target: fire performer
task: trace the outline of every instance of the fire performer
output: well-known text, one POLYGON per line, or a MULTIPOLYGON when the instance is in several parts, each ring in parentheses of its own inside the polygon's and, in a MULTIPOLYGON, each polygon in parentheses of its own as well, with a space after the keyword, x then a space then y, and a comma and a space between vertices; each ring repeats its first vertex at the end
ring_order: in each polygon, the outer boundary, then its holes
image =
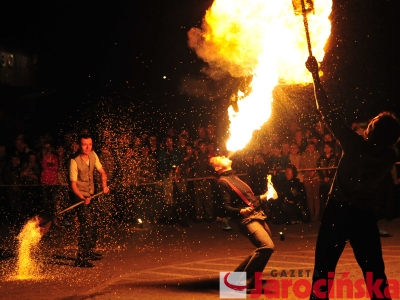
POLYGON ((333 279, 336 266, 347 241, 350 241, 356 259, 362 270, 369 295, 372 299, 391 299, 388 286, 382 252, 379 230, 374 212, 375 201, 380 198, 375 196, 386 174, 390 172, 397 158, 397 152, 395 146, 400 136, 400 123, 391 113, 383 112, 371 120, 363 136, 353 131, 341 117, 338 110, 329 102, 320 80, 318 70, 318 64, 314 56, 310 56, 306 63, 307 69, 311 72, 314 83, 316 105, 326 125, 342 147, 343 151, 322 217, 316 244, 315 263, 313 277, 313 288, 310 299, 329 299, 329 290, 332 285, 328 285, 328 278, 333 279))
POLYGON ((236 269, 235 272, 246 272, 246 286, 248 292, 259 288, 256 284, 256 273, 261 274, 265 267, 274 250, 274 244, 271 238, 272 234, 266 222, 266 216, 263 211, 260 203, 268 200, 266 193, 256 197, 249 186, 235 175, 231 167, 232 161, 228 158, 224 156, 210 157, 210 163, 215 169, 219 176, 219 180, 217 186, 216 196, 219 197, 219 201, 222 205, 228 216, 233 220, 237 220, 238 227, 241 233, 249 238, 253 245, 257 247, 236 269))
POLYGON ((70 160, 69 175, 70 183, 72 191, 72 203, 84 201, 84 205, 77 206, 77 212, 80 225, 80 230, 78 244, 78 251, 75 266, 80 267, 91 267, 95 266, 88 260, 97 260, 102 258, 102 254, 94 252, 97 240, 96 211, 96 205, 90 202, 90 197, 95 193, 94 186, 94 170, 97 169, 101 176, 101 184, 104 193, 109 193, 109 188, 107 185, 107 176, 97 155, 92 149, 93 145, 92 139, 90 135, 85 133, 80 135, 78 140, 79 144, 78 154, 70 160))

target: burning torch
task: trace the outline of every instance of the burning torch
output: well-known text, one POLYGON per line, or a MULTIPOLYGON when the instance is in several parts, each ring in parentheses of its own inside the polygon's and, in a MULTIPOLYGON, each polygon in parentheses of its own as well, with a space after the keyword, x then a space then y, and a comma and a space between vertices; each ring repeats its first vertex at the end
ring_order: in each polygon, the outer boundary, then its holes
POLYGON ((312 12, 314 8, 312 0, 292 0, 293 5, 294 9, 295 15, 299 15, 301 14, 303 15, 303 19, 305 30, 308 48, 309 54, 311 56, 313 56, 312 53, 311 43, 309 31, 308 26, 307 13, 312 12))

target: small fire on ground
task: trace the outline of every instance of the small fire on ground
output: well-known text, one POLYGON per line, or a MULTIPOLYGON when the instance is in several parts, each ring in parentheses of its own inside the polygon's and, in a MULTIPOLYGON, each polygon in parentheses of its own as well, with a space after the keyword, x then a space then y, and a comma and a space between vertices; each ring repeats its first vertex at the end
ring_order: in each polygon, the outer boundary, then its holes
POLYGON ((38 246, 42 236, 41 230, 40 230, 38 217, 34 217, 27 222, 22 229, 17 238, 18 240, 18 252, 16 265, 14 274, 8 278, 11 280, 38 280, 43 278, 41 273, 42 267, 41 263, 35 259, 35 254, 39 250, 38 246))

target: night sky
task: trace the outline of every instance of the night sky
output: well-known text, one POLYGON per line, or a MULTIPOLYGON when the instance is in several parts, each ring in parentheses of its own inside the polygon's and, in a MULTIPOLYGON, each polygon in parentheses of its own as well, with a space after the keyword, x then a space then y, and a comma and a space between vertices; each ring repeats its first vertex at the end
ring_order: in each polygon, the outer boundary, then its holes
MULTIPOLYGON (((217 107, 225 110, 228 104, 226 95, 241 82, 233 79, 223 83, 213 81, 200 71, 205 64, 187 47, 187 33, 191 27, 200 27, 206 9, 212 4, 212 0, 136 0, 132 1, 31 1, 3 3, 0 24, 0 43, 20 47, 37 55, 37 89, 46 91, 45 96, 32 98, 28 104, 28 115, 34 111, 35 118, 28 116, 26 123, 35 122, 39 126, 58 128, 61 119, 74 124, 86 111, 104 102, 104 109, 116 115, 132 106, 146 115, 148 120, 164 121, 163 126, 170 126, 177 115, 184 124, 205 122, 214 119, 213 110, 217 107), (46 116, 46 125, 38 123, 46 116), (60 109, 54 114, 55 102, 60 109), (49 108, 51 114, 43 114, 49 108), (192 89, 197 84, 198 90, 192 89)), ((332 31, 322 69, 325 73, 323 80, 331 99, 341 107, 350 121, 368 118, 385 109, 392 110, 400 115, 398 100, 400 28, 400 5, 398 0, 360 0, 356 1, 334 0, 332 16, 332 31)), ((296 88, 293 92, 290 88, 284 94, 302 100, 293 99, 297 113, 284 111, 277 95, 275 114, 292 116, 307 114, 311 108, 309 93, 304 94, 296 88)))

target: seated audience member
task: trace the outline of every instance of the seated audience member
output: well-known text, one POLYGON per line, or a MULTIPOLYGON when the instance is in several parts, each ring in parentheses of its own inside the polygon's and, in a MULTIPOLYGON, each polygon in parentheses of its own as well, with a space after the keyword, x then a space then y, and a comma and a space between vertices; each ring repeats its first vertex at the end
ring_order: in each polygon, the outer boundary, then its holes
POLYGON ((32 151, 30 151, 27 155, 28 159, 26 162, 22 163, 21 168, 21 183, 24 184, 28 185, 33 184, 39 184, 41 173, 41 169, 37 161, 37 159, 36 154, 32 151))
POLYGON ((275 187, 277 191, 278 195, 282 202, 282 210, 285 215, 287 219, 287 224, 294 224, 302 222, 307 222, 308 218, 306 194, 303 183, 297 178, 297 168, 293 165, 289 164, 286 168, 285 173, 285 179, 279 185, 275 187))
POLYGON ((20 183, 21 169, 20 160, 18 155, 13 153, 10 158, 9 162, 5 166, 2 175, 2 180, 3 184, 7 185, 7 200, 10 210, 8 215, 11 220, 16 221, 22 221, 23 217, 22 213, 21 192, 20 183))
POLYGON ((59 189, 57 185, 58 183, 59 159, 50 143, 46 143, 43 147, 42 152, 42 160, 41 164, 42 168, 42 172, 40 177, 40 181, 43 185, 44 197, 44 207, 49 211, 54 213, 56 205, 56 197, 58 193, 59 189))
MULTIPOLYGON (((298 170, 299 169, 301 157, 301 154, 300 154, 298 145, 296 143, 292 143, 290 146, 290 151, 289 158, 290 164, 295 166, 298 170)), ((302 183, 303 180, 303 174, 299 172, 298 171, 297 178, 299 178, 302 183)))
POLYGON ((170 172, 170 179, 173 184, 173 195, 174 201, 172 209, 172 219, 170 224, 177 222, 183 227, 188 227, 188 217, 189 207, 187 189, 187 179, 184 175, 183 168, 179 165, 170 172))
POLYGON ((212 188, 211 181, 205 178, 210 176, 213 174, 213 170, 209 162, 209 155, 207 145, 204 141, 199 141, 199 151, 196 156, 196 160, 194 161, 192 171, 193 169, 194 185, 194 195, 195 199, 194 203, 196 216, 195 217, 196 222, 200 222, 204 221, 209 222, 213 221, 215 217, 214 214, 213 193, 212 188))
POLYGON ((311 141, 308 144, 306 152, 303 153, 300 160, 300 169, 306 169, 303 172, 303 182, 305 187, 307 198, 307 203, 312 221, 318 221, 320 216, 320 197, 319 193, 320 189, 320 182, 319 175, 316 170, 317 166, 317 162, 320 156, 319 152, 316 149, 316 144, 311 141))
MULTIPOLYGON (((186 146, 185 156, 184 154, 183 158, 182 167, 183 171, 183 175, 187 178, 193 178, 194 176, 194 168, 196 161, 196 157, 194 145, 192 143, 188 143, 186 146)), ((189 201, 189 214, 188 214, 190 219, 196 219, 195 190, 194 180, 191 180, 187 182, 187 186, 188 192, 187 190, 189 201)))
POLYGON ((159 149, 157 158, 158 164, 158 170, 162 178, 163 186, 163 205, 161 210, 162 214, 159 219, 161 223, 171 223, 174 217, 173 214, 173 207, 174 203, 173 194, 173 182, 170 175, 174 168, 182 163, 182 159, 181 152, 175 147, 173 137, 169 135, 165 137, 164 142, 165 146, 159 149))
POLYGON ((262 194, 266 192, 267 190, 267 182, 266 178, 269 172, 268 167, 262 155, 258 153, 256 154, 255 154, 253 159, 253 163, 249 166, 248 171, 250 179, 250 186, 255 194, 262 194))
POLYGON ((300 130, 296 130, 296 131, 294 135, 294 143, 297 144, 299 151, 300 155, 301 154, 306 151, 307 145, 307 140, 304 133, 300 130))
POLYGON ((17 136, 14 142, 14 153, 18 155, 21 164, 22 164, 28 161, 28 152, 29 154, 32 150, 28 147, 27 141, 27 137, 23 134, 21 134, 17 136))
MULTIPOLYGON (((274 175, 274 181, 277 183, 282 180, 284 180, 285 176, 283 170, 285 170, 287 165, 289 164, 289 155, 282 152, 282 148, 281 144, 273 144, 271 150, 272 155, 271 156, 271 163, 274 175)), ((285 146, 289 145, 285 141, 285 146)))
MULTIPOLYGON (((253 158, 253 162, 248 169, 248 173, 250 181, 250 186, 255 194, 257 195, 265 193, 268 189, 267 184, 267 177, 269 170, 267 165, 261 153, 256 153, 253 158)), ((261 205, 266 215, 270 218, 270 204, 267 202, 262 202, 261 205)))
POLYGON ((333 142, 324 142, 324 149, 323 147, 324 154, 320 156, 317 162, 318 168, 322 168, 322 170, 318 170, 320 181, 320 187, 321 207, 320 211, 322 212, 325 206, 326 200, 327 202, 329 192, 336 172, 336 168, 332 169, 323 169, 326 168, 333 167, 337 167, 340 157, 336 156, 333 152, 333 142))
POLYGON ((32 151, 27 153, 27 160, 21 164, 21 174, 20 176, 21 182, 24 186, 19 188, 21 188, 22 213, 26 215, 29 215, 33 213, 44 209, 44 205, 42 198, 42 188, 43 187, 39 186, 41 173, 42 171, 37 159, 36 153, 32 151))
POLYGON ((144 207, 143 212, 143 217, 145 222, 152 223, 157 223, 159 219, 161 211, 162 200, 162 194, 160 190, 160 184, 155 184, 159 179, 157 169, 157 158, 152 154, 150 150, 150 146, 144 145, 141 150, 141 158, 138 165, 139 180, 140 184, 138 188, 138 196, 143 198, 144 207))

